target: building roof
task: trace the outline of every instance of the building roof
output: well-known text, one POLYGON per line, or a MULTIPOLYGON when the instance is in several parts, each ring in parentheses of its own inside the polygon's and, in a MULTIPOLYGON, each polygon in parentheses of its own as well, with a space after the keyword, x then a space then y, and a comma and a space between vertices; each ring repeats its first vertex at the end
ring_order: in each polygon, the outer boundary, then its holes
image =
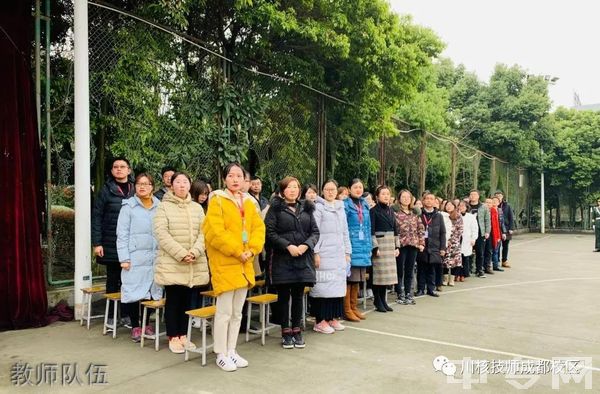
POLYGON ((574 109, 582 111, 600 111, 600 103, 595 103, 597 104, 592 104, 582 105, 571 107, 574 109))

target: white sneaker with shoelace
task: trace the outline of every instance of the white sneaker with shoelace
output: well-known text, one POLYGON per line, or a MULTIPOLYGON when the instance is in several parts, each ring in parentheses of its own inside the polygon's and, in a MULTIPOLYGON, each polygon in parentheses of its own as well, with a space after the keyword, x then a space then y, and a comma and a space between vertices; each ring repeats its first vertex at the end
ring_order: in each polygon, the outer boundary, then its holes
POLYGON ((244 368, 248 366, 249 364, 247 360, 242 357, 234 350, 230 350, 228 353, 228 357, 233 361, 236 367, 240 368, 244 368))
POLYGON ((222 354, 218 354, 217 356, 216 363, 221 369, 227 372, 237 371, 237 367, 235 363, 228 355, 222 354))

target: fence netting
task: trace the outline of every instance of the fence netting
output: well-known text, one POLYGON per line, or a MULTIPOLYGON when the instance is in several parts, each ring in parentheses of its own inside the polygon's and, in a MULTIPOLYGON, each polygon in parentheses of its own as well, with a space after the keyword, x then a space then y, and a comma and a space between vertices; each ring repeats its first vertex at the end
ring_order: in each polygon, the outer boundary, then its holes
MULTIPOLYGON (((484 196, 500 189, 504 191, 516 214, 528 219, 519 222, 522 227, 529 223, 528 173, 512 165, 482 156, 480 152, 417 132, 399 129, 397 135, 371 139, 358 130, 356 138, 365 141, 348 145, 342 137, 344 115, 356 110, 351 104, 293 82, 287 77, 264 74, 251 65, 240 64, 204 46, 194 38, 178 34, 126 13, 89 2, 89 50, 91 161, 93 192, 97 192, 106 179, 110 157, 124 156, 129 159, 134 170, 151 172, 159 181, 161 167, 168 165, 184 170, 194 178, 203 177, 218 185, 222 166, 231 161, 241 161, 251 173, 262 177, 266 196, 275 189, 277 181, 287 175, 294 175, 304 183, 333 178, 346 185, 353 177, 361 177, 370 189, 383 182, 391 186, 394 192, 407 187, 417 195, 423 171, 427 188, 443 196, 464 197, 471 188, 479 188, 484 196), (425 145, 426 169, 420 159, 425 145), (454 167, 447 168, 448 157, 453 158, 454 167)), ((73 34, 51 47, 52 101, 52 145, 48 147, 51 158, 52 187, 47 193, 53 204, 52 237, 48 237, 46 258, 48 279, 51 285, 72 282, 74 262, 73 153, 73 34)), ((103 268, 93 263, 94 276, 103 275, 103 268)))

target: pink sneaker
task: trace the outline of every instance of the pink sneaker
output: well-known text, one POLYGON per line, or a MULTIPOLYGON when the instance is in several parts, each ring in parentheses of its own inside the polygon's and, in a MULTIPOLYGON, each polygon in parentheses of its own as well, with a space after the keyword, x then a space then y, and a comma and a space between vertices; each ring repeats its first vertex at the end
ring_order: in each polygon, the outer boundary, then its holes
POLYGON ((335 330, 336 331, 342 331, 346 328, 340 322, 334 319, 328 322, 329 326, 335 330))
POLYGON ((153 327, 149 325, 148 324, 145 328, 144 334, 147 336, 153 336, 155 335, 155 331, 153 327))
POLYGON ((141 336, 142 332, 141 327, 133 327, 131 333, 131 338, 133 342, 137 342, 136 343, 141 341, 141 336))
POLYGON ((334 328, 333 328, 324 320, 314 326, 313 329, 314 331, 319 332, 325 334, 331 334, 335 332, 334 328))

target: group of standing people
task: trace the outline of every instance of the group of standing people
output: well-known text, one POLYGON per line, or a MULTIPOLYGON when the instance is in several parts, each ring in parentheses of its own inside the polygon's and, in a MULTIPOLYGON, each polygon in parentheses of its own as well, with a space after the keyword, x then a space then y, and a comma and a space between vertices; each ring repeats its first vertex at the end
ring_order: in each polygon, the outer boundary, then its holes
MULTIPOLYGON (((361 282, 369 281, 376 311, 383 313, 393 311, 387 301, 387 291, 393 286, 400 304, 415 305, 415 296, 427 294, 435 296, 444 283, 451 286, 469 276, 472 250, 476 251, 478 277, 499 269, 499 249, 502 244, 502 266, 507 268, 508 242, 513 228, 512 211, 497 192, 489 204, 479 202, 477 191, 472 191, 468 201, 441 201, 428 192, 417 201, 408 190, 401 190, 394 205, 391 189, 384 185, 378 187, 373 195, 366 193, 362 180, 354 179, 347 188, 330 179, 319 187, 310 184, 303 187, 298 179, 288 176, 281 180, 270 199, 261 196, 261 178, 253 177, 239 164, 231 163, 222 171, 224 188, 213 191, 209 181, 201 179, 193 182, 187 174, 166 166, 162 172, 162 187, 157 192, 152 174, 140 173, 133 179, 129 162, 122 157, 112 161, 111 176, 99 193, 94 205, 92 220, 92 240, 98 263, 107 265, 106 292, 121 292, 123 324, 131 327, 133 341, 141 339, 139 301, 166 297, 165 319, 170 351, 178 354, 196 346, 187 339, 187 310, 197 307, 198 289, 210 284, 217 298, 213 334, 217 365, 227 372, 248 366, 248 361, 237 353, 236 346, 248 289, 253 288, 257 276, 263 274, 279 296, 272 319, 281 326, 282 347, 288 349, 306 347, 302 329, 304 288, 310 287, 310 310, 315 319, 314 331, 328 335, 345 329, 341 321, 359 322, 367 317, 357 308, 361 282), (415 263, 417 268, 417 293, 412 292, 415 263)), ((148 324, 146 335, 155 334, 148 324)))

